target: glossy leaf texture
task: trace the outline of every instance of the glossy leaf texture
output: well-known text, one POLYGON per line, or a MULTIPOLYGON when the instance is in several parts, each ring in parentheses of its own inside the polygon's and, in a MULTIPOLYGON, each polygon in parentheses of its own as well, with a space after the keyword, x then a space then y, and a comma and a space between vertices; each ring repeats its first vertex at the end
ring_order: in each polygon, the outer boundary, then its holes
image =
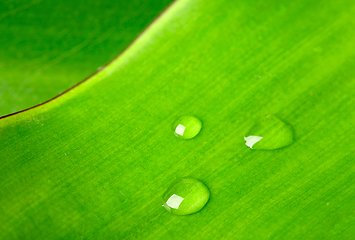
POLYGON ((182 0, 176 2, 159 18, 121 55, 107 67, 82 84, 56 99, 39 107, 0 120, 0 221, 1 239, 262 239, 351 239, 355 232, 354 182, 355 178, 354 146, 355 44, 355 6, 353 1, 245 1, 228 1, 182 0), (191 177, 201 180, 209 189, 210 197, 206 206, 198 213, 186 216, 172 216, 162 205, 162 196, 175 179, 191 177), (269 115, 275 115, 293 128, 295 142, 286 148, 266 151, 251 149, 245 145, 244 138, 257 120, 269 115), (170 127, 179 116, 191 115, 201 120, 203 127, 197 136, 189 140, 178 139, 170 127))

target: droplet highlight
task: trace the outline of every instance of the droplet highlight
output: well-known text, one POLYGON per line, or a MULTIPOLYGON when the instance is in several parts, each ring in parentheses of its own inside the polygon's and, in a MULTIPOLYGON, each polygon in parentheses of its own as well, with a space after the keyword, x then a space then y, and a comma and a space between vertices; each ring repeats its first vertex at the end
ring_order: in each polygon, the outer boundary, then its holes
POLYGON ((251 148, 252 148, 254 144, 260 141, 263 137, 257 136, 247 136, 249 137, 244 137, 245 142, 246 140, 246 145, 251 148))
POLYGON ((276 117, 269 114, 266 118, 259 120, 256 125, 252 128, 244 139, 247 146, 253 149, 267 150, 271 150, 278 149, 291 145, 294 141, 293 131, 291 127, 276 117))
POLYGON ((186 215, 195 213, 201 210, 205 206, 209 199, 210 195, 209 190, 206 185, 199 180, 195 178, 188 177, 180 179, 172 183, 172 184, 164 194, 162 198, 163 202, 163 207, 172 214, 177 215, 186 215))
POLYGON ((198 119, 196 117, 190 116, 183 116, 179 118, 173 123, 173 130, 176 137, 183 139, 190 139, 196 136, 200 131, 202 127, 202 122, 198 119))

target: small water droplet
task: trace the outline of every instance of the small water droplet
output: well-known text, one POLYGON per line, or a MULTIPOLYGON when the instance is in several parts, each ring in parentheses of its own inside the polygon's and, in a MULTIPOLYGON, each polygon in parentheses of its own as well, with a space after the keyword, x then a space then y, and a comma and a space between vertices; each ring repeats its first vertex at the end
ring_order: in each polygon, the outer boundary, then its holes
POLYGON ((198 212, 205 206, 209 199, 210 194, 209 190, 206 185, 197 179, 188 177, 190 178, 186 178, 180 179, 174 182, 163 195, 163 206, 171 213, 175 215, 186 215, 198 212))
POLYGON ((294 139, 293 135, 293 131, 291 127, 276 117, 271 115, 269 115, 260 121, 250 130, 248 135, 243 139, 247 142, 245 144, 249 147, 253 149, 272 150, 281 148, 289 145, 293 143, 294 139))
POLYGON ((178 137, 182 139, 190 139, 196 136, 200 131, 202 127, 202 122, 198 119, 196 117, 190 116, 183 116, 179 118, 173 123, 173 128, 174 134, 178 137))

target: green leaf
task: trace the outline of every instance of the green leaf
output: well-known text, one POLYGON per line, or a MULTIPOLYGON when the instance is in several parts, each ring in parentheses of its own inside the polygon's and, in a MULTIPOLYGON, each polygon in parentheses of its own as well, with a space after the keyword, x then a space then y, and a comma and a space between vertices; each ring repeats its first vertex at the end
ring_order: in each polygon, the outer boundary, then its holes
POLYGON ((0 120, 0 222, 2 239, 268 239, 351 239, 355 234, 354 182, 355 178, 354 146, 355 42, 355 6, 353 1, 223 1, 182 0, 176 2, 135 41, 127 50, 108 66, 74 89, 54 100, 38 107, 0 120), (173 216, 161 204, 163 194, 175 180, 184 177, 199 178, 210 190, 210 200, 200 212, 186 216, 173 216), (294 143, 286 148, 267 151, 254 150, 245 145, 244 137, 256 120, 271 114, 277 116, 294 129, 294 143), (183 140, 176 137, 171 129, 174 120, 183 115, 191 115, 201 120, 203 129, 191 140, 183 140))
POLYGON ((134 39, 171 0, 156 0, 106 1, 82 0, 54 2, 50 0, 35 0, 27 1, 12 0, 0 2, 0 116, 12 113, 34 106, 50 99, 63 92, 94 73, 111 60, 119 53, 134 39))

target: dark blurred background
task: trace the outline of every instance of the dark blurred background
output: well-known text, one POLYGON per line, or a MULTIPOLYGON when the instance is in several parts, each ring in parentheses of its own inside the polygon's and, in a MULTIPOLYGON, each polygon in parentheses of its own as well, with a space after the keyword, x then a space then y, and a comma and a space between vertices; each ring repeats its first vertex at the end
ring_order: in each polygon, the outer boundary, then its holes
POLYGON ((26 1, 22 0, 0 1, 0 116, 10 114, 36 105, 52 98, 78 83, 92 74, 119 54, 132 40, 138 36, 149 23, 167 7, 172 0, 132 0, 128 1, 66 0, 61 1, 41 0, 26 1))

